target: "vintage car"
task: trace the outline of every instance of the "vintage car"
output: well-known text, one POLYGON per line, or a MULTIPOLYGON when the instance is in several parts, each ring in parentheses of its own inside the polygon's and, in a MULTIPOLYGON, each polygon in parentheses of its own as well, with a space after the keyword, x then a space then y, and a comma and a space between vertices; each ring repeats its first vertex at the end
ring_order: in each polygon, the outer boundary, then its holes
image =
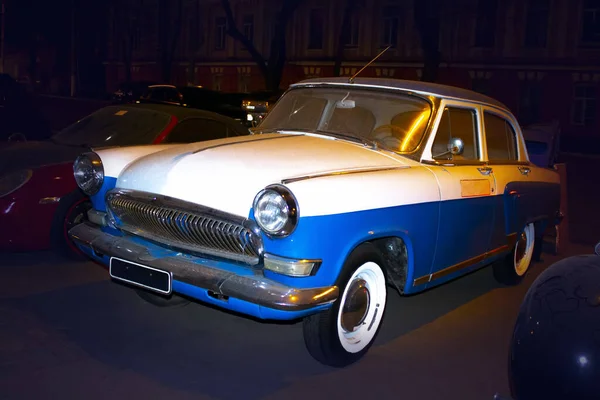
POLYGON ((91 258, 108 266, 111 277, 134 286, 141 297, 157 305, 178 304, 184 296, 261 319, 290 320, 302 318, 306 348, 315 359, 329 366, 343 367, 360 359, 373 344, 385 313, 388 285, 403 295, 424 291, 493 262, 495 277, 505 284, 519 283, 531 265, 535 247, 547 225, 559 223, 560 181, 556 171, 531 165, 517 120, 503 104, 478 93, 442 85, 401 80, 331 78, 306 80, 290 86, 251 136, 191 144, 148 146, 101 150, 81 155, 74 165, 74 173, 81 189, 91 196, 97 224, 83 223, 69 230, 72 238, 91 258))

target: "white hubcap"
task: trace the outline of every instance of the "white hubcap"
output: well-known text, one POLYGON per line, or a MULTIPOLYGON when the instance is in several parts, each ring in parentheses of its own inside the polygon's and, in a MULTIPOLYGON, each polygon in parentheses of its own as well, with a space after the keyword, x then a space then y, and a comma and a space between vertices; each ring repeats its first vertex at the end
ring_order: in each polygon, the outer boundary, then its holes
POLYGON ((534 224, 531 223, 526 226, 515 246, 514 257, 514 268, 518 276, 523 276, 528 269, 533 255, 535 232, 534 224))
POLYGON ((384 274, 380 266, 373 262, 367 262, 359 267, 353 274, 344 290, 337 318, 337 326, 338 336, 344 349, 351 353, 357 353, 364 349, 373 339, 381 322, 386 303, 386 284, 384 274))

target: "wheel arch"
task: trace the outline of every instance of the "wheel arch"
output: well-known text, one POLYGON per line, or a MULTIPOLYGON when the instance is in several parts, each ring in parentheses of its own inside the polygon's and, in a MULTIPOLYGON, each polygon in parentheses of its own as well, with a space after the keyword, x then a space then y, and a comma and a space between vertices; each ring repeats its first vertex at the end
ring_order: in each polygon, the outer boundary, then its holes
POLYGON ((393 231, 391 232, 381 232, 377 233, 371 232, 369 236, 361 238, 353 244, 344 259, 344 264, 348 258, 350 258, 355 251, 363 245, 368 243, 373 245, 379 253, 385 264, 381 266, 386 276, 387 283, 398 291, 399 294, 404 294, 407 289, 407 283, 413 281, 414 275, 413 261, 415 257, 411 238, 406 231, 393 231))

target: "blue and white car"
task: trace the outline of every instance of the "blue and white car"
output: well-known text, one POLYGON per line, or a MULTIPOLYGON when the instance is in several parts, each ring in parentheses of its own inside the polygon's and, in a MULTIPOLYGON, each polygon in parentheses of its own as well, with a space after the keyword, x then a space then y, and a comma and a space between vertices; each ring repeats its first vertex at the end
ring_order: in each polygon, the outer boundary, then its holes
POLYGON ((531 164, 518 122, 505 105, 478 93, 442 85, 400 80, 330 78, 306 80, 291 86, 258 127, 254 135, 181 145, 161 145, 106 149, 81 155, 74 165, 74 174, 81 189, 90 196, 93 203, 88 222, 70 229, 70 236, 87 255, 109 267, 111 278, 131 284, 143 298, 157 305, 175 304, 193 299, 266 320, 290 320, 303 318, 304 340, 311 355, 324 364, 341 367, 359 360, 372 345, 386 310, 387 286, 405 296, 431 288, 492 263, 496 278, 506 284, 517 284, 528 271, 547 225, 559 224, 560 183, 557 171, 531 164))

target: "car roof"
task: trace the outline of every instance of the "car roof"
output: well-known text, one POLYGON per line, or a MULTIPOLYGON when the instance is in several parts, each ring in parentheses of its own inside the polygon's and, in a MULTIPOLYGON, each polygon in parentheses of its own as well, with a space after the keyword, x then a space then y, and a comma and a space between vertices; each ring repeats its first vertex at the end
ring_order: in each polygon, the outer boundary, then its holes
POLYGON ((148 86, 150 87, 148 88, 176 88, 176 86, 168 84, 153 84, 148 86))
POLYGON ((241 122, 225 115, 210 111, 189 107, 156 103, 129 103, 127 104, 116 104, 105 107, 113 107, 123 109, 140 109, 160 112, 174 116, 180 122, 188 118, 201 117, 208 118, 227 124, 230 128, 234 128, 239 134, 244 134, 249 129, 241 122))
POLYGON ((324 84, 367 86, 371 87, 386 88, 407 91, 435 97, 453 99, 463 100, 490 105, 506 110, 509 108, 497 100, 474 91, 448 85, 419 81, 384 78, 355 78, 353 83, 350 83, 349 77, 332 77, 330 78, 312 78, 290 85, 290 87, 295 87, 307 85, 324 84))
POLYGON ((106 106, 109 107, 114 107, 124 109, 142 109, 160 112, 174 116, 179 120, 191 117, 210 117, 214 119, 224 119, 222 118, 232 119, 217 113, 205 110, 181 106, 156 103, 135 103, 133 104, 129 103, 127 104, 117 104, 106 106))

